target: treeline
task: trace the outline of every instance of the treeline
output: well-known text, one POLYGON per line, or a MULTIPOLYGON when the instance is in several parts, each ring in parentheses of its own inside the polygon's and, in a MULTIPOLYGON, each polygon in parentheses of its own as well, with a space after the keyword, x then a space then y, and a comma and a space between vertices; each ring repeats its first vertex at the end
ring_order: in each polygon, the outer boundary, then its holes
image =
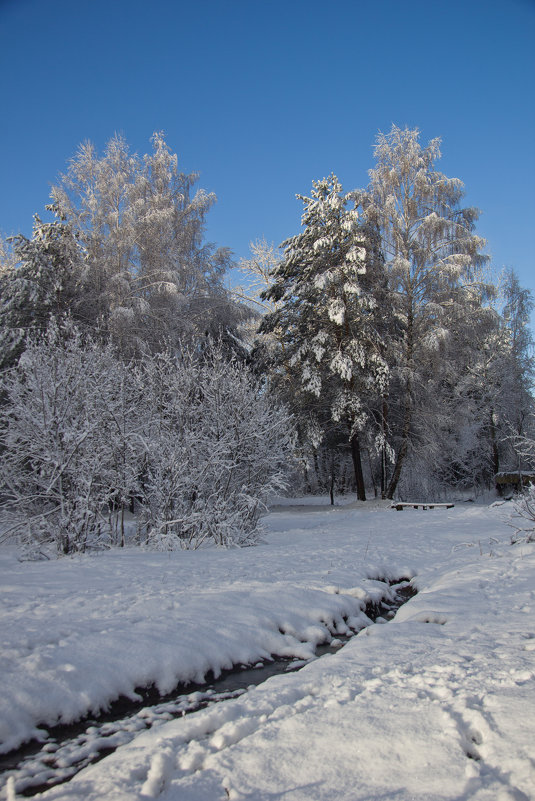
POLYGON ((12 251, 5 256, 1 277, 2 303, 0 310, 0 356, 3 366, 11 366, 23 351, 29 329, 45 330, 50 319, 67 314, 80 328, 88 329, 103 342, 112 341, 123 358, 136 357, 193 342, 203 335, 226 338, 237 325, 243 310, 231 300, 223 285, 223 276, 231 263, 229 250, 204 243, 205 219, 216 198, 200 189, 194 190, 198 175, 179 172, 177 156, 171 153, 160 133, 152 137, 153 152, 142 157, 132 154, 124 138, 115 136, 100 157, 90 143, 83 144, 71 161, 68 171, 51 191, 53 222, 44 223, 36 215, 31 239, 19 235, 12 240, 12 251))
POLYGON ((263 370, 294 412, 308 461, 321 467, 308 473, 311 486, 323 471, 323 489, 347 479, 347 461, 351 458, 358 497, 364 501, 368 484, 384 497, 428 495, 461 487, 492 487, 494 474, 503 468, 518 470, 526 467, 524 440, 533 436, 533 356, 529 321, 533 303, 529 291, 521 287, 513 271, 504 272, 497 285, 486 268, 485 243, 475 232, 478 210, 462 207, 463 183, 448 178, 436 169, 440 140, 433 140, 425 148, 419 143, 419 131, 393 127, 388 135, 379 134, 368 189, 344 193, 336 175, 314 182, 310 196, 299 196, 303 203, 302 231, 284 242, 281 259, 261 246, 247 267, 267 284, 257 300, 267 304, 256 354, 263 370))
POLYGON ((205 217, 216 198, 194 187, 198 176, 182 173, 160 134, 153 135, 153 152, 141 158, 132 154, 121 137, 112 139, 101 157, 89 143, 81 146, 58 186, 52 188, 52 223, 36 218, 32 237, 17 236, 4 246, 0 283, 0 360, 3 368, 0 380, 0 434, 3 537, 16 534, 29 553, 47 553, 50 546, 64 553, 124 543, 129 509, 135 512, 134 540, 160 549, 253 543, 257 538, 257 522, 271 494, 284 490, 293 450, 293 425, 289 415, 247 365, 247 352, 239 336, 239 323, 252 314, 226 291, 222 278, 231 262, 229 252, 204 242, 205 217))
POLYGON ((283 489, 292 468, 309 491, 353 489, 364 501, 367 489, 386 497, 490 485, 495 471, 527 467, 525 440, 532 436, 532 343, 528 320, 533 301, 511 270, 497 283, 489 279, 481 238, 475 232, 478 211, 462 207, 463 185, 438 172, 439 140, 420 146, 418 131, 395 128, 378 138, 369 188, 346 193, 335 175, 314 182, 310 197, 300 196, 304 206, 302 230, 283 244, 282 254, 264 244, 253 245, 253 257, 240 266, 247 274, 246 290, 229 292, 222 279, 233 264, 230 252, 204 242, 205 219, 215 198, 196 188, 197 175, 182 173, 161 134, 154 134, 151 154, 133 155, 122 137, 113 138, 102 155, 84 143, 51 194, 52 223, 36 218, 32 237, 16 236, 2 247, 0 267, 1 473, 4 524, 37 551, 52 543, 62 552, 124 542, 125 510, 135 508, 138 540, 160 548, 255 542, 258 519, 270 493, 283 489))

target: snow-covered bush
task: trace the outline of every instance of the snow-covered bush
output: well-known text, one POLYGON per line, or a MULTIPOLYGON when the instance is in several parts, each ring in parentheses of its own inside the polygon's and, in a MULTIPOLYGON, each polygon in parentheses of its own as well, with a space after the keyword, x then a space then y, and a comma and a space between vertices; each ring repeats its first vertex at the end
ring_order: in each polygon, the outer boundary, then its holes
POLYGON ((522 518, 523 522, 519 525, 515 524, 516 531, 512 541, 516 542, 522 540, 529 542, 535 541, 535 485, 532 484, 524 490, 524 492, 515 499, 514 504, 516 516, 522 518))
POLYGON ((125 544, 124 511, 136 497, 139 540, 160 549, 198 547, 207 541, 221 545, 254 543, 258 520, 270 495, 285 488, 285 467, 292 449, 292 426, 288 416, 243 365, 226 360, 222 348, 209 346, 202 352, 148 356, 141 365, 124 365, 111 348, 84 338, 74 326, 52 324, 45 335, 31 338, 17 365, 4 373, 0 381, 0 447, 3 456, 0 472, 4 534, 17 534, 24 548, 39 552, 53 545, 63 555, 105 545, 125 544))
POLYGON ((112 543, 114 518, 128 494, 136 490, 135 460, 135 439, 131 438, 132 410, 136 405, 127 368, 116 359, 111 347, 103 347, 90 340, 83 341, 79 332, 70 324, 59 326, 54 322, 45 334, 31 338, 17 365, 3 374, 0 384, 3 400, 0 410, 0 446, 2 453, 0 476, 3 497, 2 518, 8 532, 18 535, 23 546, 34 550, 54 544, 60 554, 112 543))
POLYGON ((257 538, 257 525, 269 496, 286 488, 286 467, 291 454, 293 437, 291 422, 285 410, 278 407, 273 398, 254 378, 245 366, 227 360, 219 347, 210 346, 202 355, 187 353, 178 358, 162 355, 145 364, 146 395, 152 399, 151 409, 147 407, 145 439, 147 450, 143 479, 143 502, 140 535, 151 546, 161 549, 196 548, 207 542, 225 546, 253 544, 257 538))

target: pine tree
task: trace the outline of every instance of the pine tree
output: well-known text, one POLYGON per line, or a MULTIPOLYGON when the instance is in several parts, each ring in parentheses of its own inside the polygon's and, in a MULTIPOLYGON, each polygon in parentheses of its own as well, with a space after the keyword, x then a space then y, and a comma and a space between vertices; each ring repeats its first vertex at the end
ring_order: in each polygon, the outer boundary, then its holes
POLYGON ((68 315, 83 319, 86 254, 78 238, 68 222, 57 219, 51 223, 44 223, 35 214, 32 239, 19 235, 12 239, 12 258, 0 275, 0 367, 8 367, 14 364, 24 349, 27 336, 33 331, 45 331, 51 319, 68 315))
POLYGON ((290 377, 296 400, 300 399, 301 418, 307 420, 309 432, 319 445, 337 426, 344 426, 351 449, 359 500, 366 500, 361 457, 361 438, 372 426, 371 407, 386 389, 388 370, 381 352, 382 347, 377 326, 377 302, 373 293, 380 267, 359 219, 355 195, 342 193, 342 188, 335 175, 313 183, 311 197, 298 196, 303 202, 302 232, 283 243, 284 257, 273 273, 273 285, 263 296, 278 305, 265 317, 260 328, 260 332, 274 332, 279 343, 278 360, 290 377))

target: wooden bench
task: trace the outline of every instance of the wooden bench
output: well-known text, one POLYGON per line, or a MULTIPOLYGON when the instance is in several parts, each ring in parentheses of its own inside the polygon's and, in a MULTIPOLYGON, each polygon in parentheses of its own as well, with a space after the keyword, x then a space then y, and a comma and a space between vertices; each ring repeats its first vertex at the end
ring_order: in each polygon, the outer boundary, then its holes
POLYGON ((448 509, 454 507, 454 503, 421 503, 401 502, 391 504, 391 508, 396 510, 401 511, 405 508, 411 508, 418 509, 420 508, 424 510, 438 508, 444 508, 448 509))

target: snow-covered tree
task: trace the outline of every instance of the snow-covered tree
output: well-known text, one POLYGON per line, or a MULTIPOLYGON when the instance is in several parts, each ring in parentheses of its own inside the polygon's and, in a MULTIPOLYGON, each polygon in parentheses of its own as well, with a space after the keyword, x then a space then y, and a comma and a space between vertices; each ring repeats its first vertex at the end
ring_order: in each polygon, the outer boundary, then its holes
POLYGON ((535 485, 530 484, 514 501, 517 522, 514 525, 516 530, 512 540, 513 544, 520 541, 531 542, 535 542, 535 485))
POLYGON ((51 317, 66 314, 76 315, 83 308, 85 283, 85 253, 71 226, 67 223, 58 219, 51 223, 44 223, 35 214, 32 239, 20 235, 13 238, 9 260, 0 274, 0 366, 5 367, 13 365, 24 349, 26 337, 30 331, 45 331, 51 317))
POLYGON ((289 379, 295 399, 301 407, 301 419, 308 417, 309 436, 318 444, 338 426, 343 427, 351 447, 358 497, 365 501, 365 490, 361 458, 361 437, 372 428, 371 407, 386 390, 389 370, 382 355, 382 344, 377 325, 379 312, 374 290, 380 282, 381 265, 359 220, 356 197, 352 194, 344 194, 336 176, 332 175, 313 184, 311 197, 297 196, 303 201, 302 232, 283 243, 284 256, 273 272, 273 285, 264 295, 265 299, 278 305, 263 320, 260 331, 274 334, 279 343, 278 358, 289 379))
MULTIPOLYGON (((275 269, 283 257, 280 251, 273 243, 269 244, 265 239, 259 239, 250 243, 251 258, 243 259, 237 264, 237 268, 244 278, 244 282, 234 286, 232 290, 233 297, 246 308, 250 310, 250 316, 243 321, 240 326, 240 334, 251 350, 258 348, 260 338, 263 348, 269 349, 275 342, 274 334, 260 335, 258 330, 263 316, 268 313, 274 311, 276 304, 265 298, 264 294, 272 285, 272 276, 275 269)), ((258 364, 258 352, 253 360, 258 364)))
MULTIPOLYGON (((533 378, 532 340, 529 329, 530 293, 520 287, 514 273, 507 272, 501 293, 503 300, 501 308, 472 308, 468 319, 464 323, 463 346, 449 356, 456 370, 457 408, 470 407, 471 427, 476 442, 470 453, 474 483, 494 484, 494 475, 499 472, 520 470, 527 466, 520 444, 533 434, 533 396, 531 391, 533 378)), ((458 320, 456 334, 449 339, 458 338, 462 322, 458 320)))
POLYGON ((125 139, 117 135, 109 142, 103 155, 99 156, 91 142, 81 146, 60 183, 52 189, 53 208, 60 218, 69 221, 87 251, 86 283, 84 289, 85 314, 99 325, 103 334, 111 336, 125 354, 159 350, 170 344, 208 332, 218 335, 234 325, 240 312, 230 299, 222 284, 222 274, 231 262, 228 249, 215 249, 203 242, 206 215, 215 201, 215 196, 200 189, 193 191, 198 175, 179 172, 177 156, 171 153, 160 132, 152 136, 153 152, 141 158, 131 153, 125 139))
POLYGON ((273 285, 273 273, 282 260, 282 253, 273 243, 269 243, 263 238, 250 243, 251 257, 247 259, 241 259, 237 266, 246 283, 235 286, 233 291, 239 299, 251 306, 253 310, 262 315, 275 310, 276 304, 265 296, 266 291, 273 285))
POLYGON ((519 455, 521 467, 530 470, 535 469, 535 412, 533 412, 530 417, 527 428, 529 433, 515 438, 514 442, 515 452, 519 455))
POLYGON ((434 405, 436 382, 431 381, 436 361, 455 328, 456 321, 466 308, 480 305, 481 289, 475 273, 486 258, 480 254, 484 241, 473 232, 478 213, 476 209, 462 207, 463 187, 461 180, 448 178, 434 167, 440 155, 440 139, 434 139, 425 148, 419 143, 419 130, 401 129, 394 126, 388 134, 379 134, 375 151, 376 165, 370 172, 370 186, 364 201, 366 218, 377 226, 381 234, 381 246, 387 263, 397 342, 388 357, 392 373, 389 396, 396 401, 389 404, 389 426, 397 455, 387 491, 388 498, 393 496, 401 476, 403 466, 412 445, 418 441, 421 421, 434 405))
POLYGON ((530 315, 535 305, 531 291, 522 287, 514 270, 510 269, 506 271, 503 289, 504 303, 502 316, 508 341, 508 391, 509 409, 503 414, 515 437, 522 439, 533 435, 533 423, 534 403, 533 390, 535 379, 534 343, 530 325, 530 315))
POLYGON ((494 426, 495 417, 492 411, 499 399, 500 389, 496 376, 501 357, 498 315, 486 305, 476 303, 466 306, 458 305, 456 319, 450 322, 448 334, 435 353, 428 353, 419 368, 420 407, 412 428, 411 444, 398 485, 400 494, 409 497, 435 495, 441 491, 492 484, 498 443, 494 426))
MULTIPOLYGON (((523 487, 522 491, 514 500, 517 523, 512 525, 517 529, 513 541, 520 541, 535 542, 535 485, 531 480, 528 485, 523 487)), ((515 438, 515 451, 519 458, 520 464, 532 474, 535 467, 535 414, 532 414, 529 423, 530 434, 515 438)))

